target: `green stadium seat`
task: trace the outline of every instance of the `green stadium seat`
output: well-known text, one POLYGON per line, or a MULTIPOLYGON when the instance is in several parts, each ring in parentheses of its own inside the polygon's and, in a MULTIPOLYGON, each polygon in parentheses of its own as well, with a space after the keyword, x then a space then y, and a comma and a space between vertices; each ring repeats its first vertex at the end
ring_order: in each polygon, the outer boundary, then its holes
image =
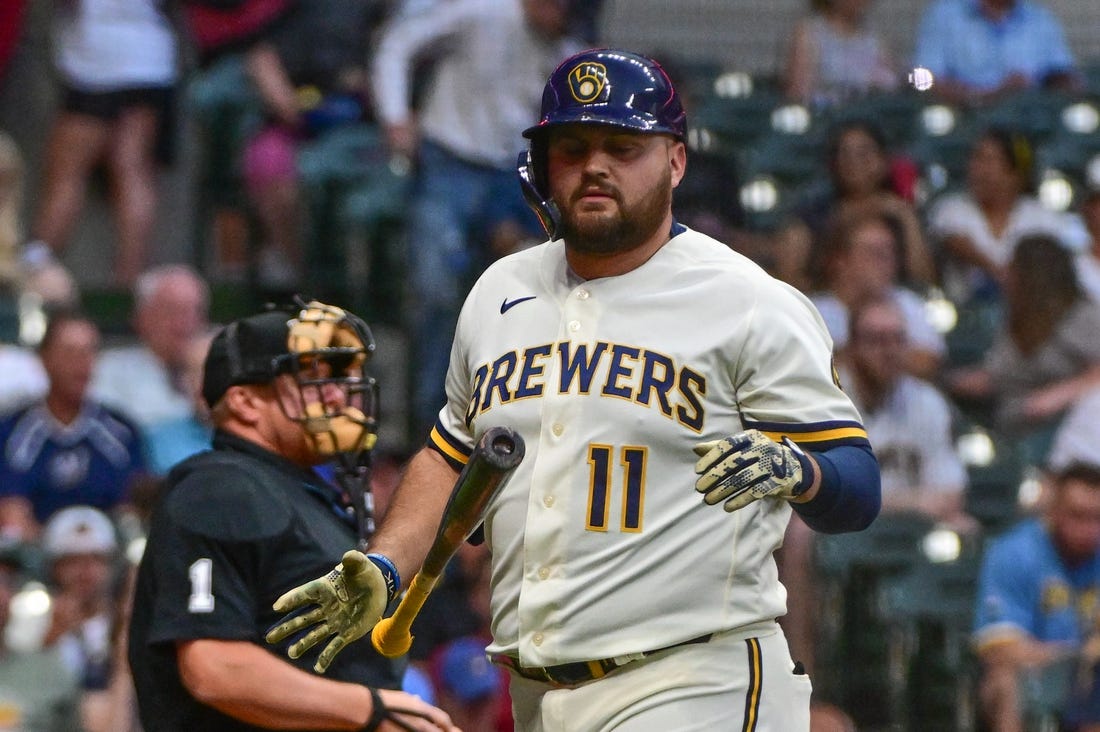
POLYGON ((959 119, 953 129, 943 135, 918 134, 904 147, 903 152, 917 165, 929 196, 935 195, 949 189, 960 186, 964 182, 967 162, 973 144, 977 137, 977 130, 967 119, 959 119))
POLYGON ((758 176, 769 176, 775 178, 789 191, 827 178, 824 131, 819 125, 803 134, 794 134, 772 131, 763 136, 746 151, 741 168, 742 180, 749 180, 758 176))
POLYGON ((913 565, 912 571, 887 581, 883 591, 885 610, 890 617, 904 621, 930 620, 967 633, 972 625, 975 596, 980 565, 980 554, 976 551, 965 552, 955 561, 938 563, 932 562, 921 562, 913 565))
POLYGON ((350 183, 362 180, 373 172, 376 165, 384 159, 385 144, 380 131, 376 125, 363 123, 340 126, 327 131, 317 139, 303 145, 299 151, 297 163, 299 175, 304 187, 311 188, 332 184, 350 183))
POLYGON ((884 133, 890 149, 900 149, 912 141, 918 133, 918 120, 920 109, 924 106, 926 98, 911 88, 907 87, 896 92, 870 95, 847 102, 836 109, 832 114, 831 124, 839 125, 849 121, 867 120, 884 133))
POLYGON ((399 295, 400 277, 394 275, 400 268, 398 252, 393 251, 403 221, 410 178, 409 171, 398 167, 392 159, 377 127, 365 123, 333 129, 316 141, 304 146, 298 156, 299 173, 311 216, 310 275, 315 292, 329 292, 365 315, 375 315, 377 320, 395 317, 393 305, 399 295), (388 308, 378 307, 378 299, 391 304, 388 308), (377 296, 368 298, 365 291, 377 296))
POLYGON ((21 315, 20 314, 19 299, 13 291, 0 292, 0 343, 14 344, 19 343, 21 315))
POLYGON ((952 366, 966 366, 979 364, 989 350, 1002 327, 1004 316, 1000 303, 983 301, 970 303, 956 307, 957 320, 955 327, 945 335, 947 350, 947 363, 952 366))
POLYGON ((201 130, 202 168, 199 179, 203 201, 209 204, 240 205, 243 200, 240 179, 239 154, 245 142, 263 123, 262 104, 244 69, 243 59, 236 54, 222 59, 196 74, 187 84, 186 97, 189 111, 201 130))
POLYGON ((900 722, 908 729, 931 729, 953 732, 969 730, 974 714, 973 702, 976 665, 969 644, 980 565, 980 553, 972 550, 954 561, 942 563, 922 563, 905 575, 887 580, 883 593, 884 612, 895 626, 892 636, 899 649, 907 650, 903 677, 897 680, 904 698, 900 722))
POLYGON ((709 95, 714 93, 715 81, 724 71, 723 64, 711 58, 678 58, 665 60, 663 66, 672 79, 681 96, 691 100, 704 98, 709 95))
POLYGON ((1080 65, 1081 71, 1084 78, 1086 89, 1092 94, 1100 96, 1100 56, 1086 61, 1080 65))
POLYGON ((710 95, 700 99, 697 108, 688 111, 689 141, 694 147, 721 154, 737 154, 751 146, 771 129, 771 116, 774 110, 783 103, 779 93, 765 90, 742 97, 727 97, 710 95))
POLYGON ((247 75, 241 55, 228 55, 193 75, 187 84, 185 102, 198 130, 199 165, 195 180, 195 214, 193 218, 193 240, 194 262, 203 270, 208 263, 212 224, 220 211, 228 210, 248 212, 248 205, 242 178, 241 153, 247 141, 264 123, 264 111, 259 96, 247 75))
POLYGON ((132 294, 129 290, 116 288, 87 288, 81 292, 81 302, 83 310, 96 322, 105 337, 128 337, 132 335, 131 317, 133 301, 132 294))
POLYGON ((880 515, 868 529, 857 533, 815 536, 815 565, 821 576, 822 609, 820 615, 818 646, 819 666, 846 670, 842 677, 827 675, 820 679, 819 690, 852 713, 861 729, 888 729, 901 712, 902 690, 894 681, 900 676, 899 660, 891 651, 889 640, 890 619, 882 610, 882 589, 890 578, 907 574, 926 561, 920 544, 933 526, 931 518, 914 513, 888 513, 880 515))
POLYGON ((815 559, 818 569, 827 575, 844 578, 851 575, 855 570, 869 570, 884 574, 894 574, 903 572, 924 561, 921 546, 922 540, 934 526, 933 519, 921 514, 906 512, 881 513, 870 527, 860 532, 832 535, 819 535, 815 541, 815 559))
POLYGON ((759 174, 743 182, 739 192, 744 228, 757 232, 774 232, 787 223, 801 198, 797 188, 787 185, 769 174, 759 174))
POLYGON ((1023 454, 1012 442, 1003 438, 994 438, 994 459, 986 465, 967 465, 968 485, 965 498, 965 510, 978 521, 987 535, 999 533, 1010 526, 1022 517, 1023 512, 1020 500, 1020 487, 1027 474, 1027 467, 1023 454))
POLYGON ((1083 181, 1090 161, 1100 155, 1100 131, 1087 134, 1074 133, 1062 128, 1038 148, 1036 152, 1037 162, 1040 170, 1056 170, 1066 174, 1076 181, 1083 181))
POLYGON ((1021 91, 1007 96, 990 106, 979 110, 975 114, 975 123, 979 128, 998 127, 1015 131, 1023 134, 1035 145, 1040 144, 1059 129, 1062 109, 1069 103, 1070 97, 1062 92, 1036 89, 1021 91))

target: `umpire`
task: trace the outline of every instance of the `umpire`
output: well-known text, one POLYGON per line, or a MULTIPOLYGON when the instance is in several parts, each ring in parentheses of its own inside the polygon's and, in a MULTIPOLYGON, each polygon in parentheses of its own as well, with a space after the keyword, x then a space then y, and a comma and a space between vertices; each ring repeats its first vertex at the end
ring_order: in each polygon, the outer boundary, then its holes
POLYGON ((286 661, 280 650, 264 645, 263 634, 279 617, 270 607, 281 593, 332 568, 356 537, 356 522, 340 492, 317 476, 312 466, 339 457, 347 467, 362 463, 375 440, 373 383, 362 370, 375 345, 365 322, 338 308, 311 301, 296 312, 269 311, 232 322, 215 336, 206 359, 202 389, 216 427, 212 449, 181 462, 168 476, 164 497, 153 516, 145 554, 138 572, 128 650, 145 732, 215 732, 265 729, 324 730, 454 730, 446 714, 399 690, 400 667, 376 654, 369 644, 356 644, 333 665, 326 679, 314 674, 309 660, 286 661))

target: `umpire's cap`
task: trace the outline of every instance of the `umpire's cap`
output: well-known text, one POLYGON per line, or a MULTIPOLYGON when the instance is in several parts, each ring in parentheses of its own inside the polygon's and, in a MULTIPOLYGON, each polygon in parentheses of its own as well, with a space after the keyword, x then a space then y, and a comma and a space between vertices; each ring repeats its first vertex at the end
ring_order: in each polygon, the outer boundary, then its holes
POLYGON ((288 343, 289 321, 295 316, 287 311, 272 310, 233 321, 219 331, 212 341, 204 365, 202 396, 211 407, 217 403, 231 386, 246 384, 267 384, 279 374, 288 372, 292 366, 288 343))
POLYGON ((593 49, 576 54, 563 61, 550 76, 543 93, 539 123, 523 131, 525 138, 536 139, 553 126, 576 123, 602 124, 640 132, 667 133, 683 141, 686 133, 686 116, 679 96, 666 72, 655 60, 635 53, 614 49, 593 49))

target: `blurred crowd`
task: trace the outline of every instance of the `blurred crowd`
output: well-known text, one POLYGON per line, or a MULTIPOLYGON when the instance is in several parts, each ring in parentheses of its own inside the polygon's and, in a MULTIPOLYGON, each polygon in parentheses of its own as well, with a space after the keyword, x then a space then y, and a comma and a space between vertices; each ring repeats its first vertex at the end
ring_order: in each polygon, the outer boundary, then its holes
MULTIPOLYGON (((211 427, 199 390, 203 357, 222 314, 213 313, 219 287, 261 302, 300 292, 350 307, 403 335, 407 394, 384 390, 398 438, 376 450, 375 499, 382 510, 405 456, 429 431, 441 404, 452 331, 465 290, 493 259, 542 241, 541 225, 525 205, 514 175, 521 130, 536 119, 543 82, 562 57, 601 42, 600 3, 593 0, 69 0, 54 3, 52 40, 60 105, 45 138, 41 180, 31 181, 19 146, 0 132, 0 729, 137 730, 123 649, 131 575, 161 480, 176 462, 209 446, 211 427), (150 256, 160 171, 173 164, 183 115, 199 132, 198 256, 156 263, 150 256), (113 222, 111 289, 127 298, 128 319, 107 322, 91 309, 66 249, 88 196, 107 193, 113 222)), ((691 130, 688 173, 673 202, 681 222, 718 238, 810 297, 833 338, 837 377, 859 407, 883 472, 883 515, 866 537, 815 537, 794 517, 780 559, 791 602, 785 626, 794 654, 815 676, 819 729, 1049 729, 1100 730, 1100 501, 1100 73, 1100 59, 1075 59, 1057 16, 1037 0, 934 0, 925 5, 912 59, 901 59, 865 22, 873 0, 812 0, 791 27, 779 74, 753 75, 652 50, 684 93, 691 130), (948 601, 920 615, 905 588, 917 581, 925 594, 960 577, 948 601), (877 678, 875 704, 849 672, 855 663, 877 678), (936 703, 929 664, 947 667, 936 703), (878 632, 882 648, 867 650, 851 637, 878 632)), ((487 554, 466 546, 417 623, 405 687, 443 707, 466 732, 511 729, 505 677, 487 662, 487 554)), ((0 84, 18 38, 27 0, 0 4, 0 84)))

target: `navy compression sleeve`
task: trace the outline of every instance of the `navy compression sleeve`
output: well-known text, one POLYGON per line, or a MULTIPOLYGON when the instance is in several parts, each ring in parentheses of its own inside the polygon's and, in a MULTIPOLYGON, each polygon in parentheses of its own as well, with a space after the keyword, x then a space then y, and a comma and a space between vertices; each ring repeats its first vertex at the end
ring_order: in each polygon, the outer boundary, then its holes
POLYGON ((824 533, 842 533, 866 529, 878 514, 881 506, 881 484, 878 463, 869 446, 842 445, 822 452, 811 452, 822 473, 820 489, 811 501, 804 503, 791 503, 794 509, 811 529, 824 533))

